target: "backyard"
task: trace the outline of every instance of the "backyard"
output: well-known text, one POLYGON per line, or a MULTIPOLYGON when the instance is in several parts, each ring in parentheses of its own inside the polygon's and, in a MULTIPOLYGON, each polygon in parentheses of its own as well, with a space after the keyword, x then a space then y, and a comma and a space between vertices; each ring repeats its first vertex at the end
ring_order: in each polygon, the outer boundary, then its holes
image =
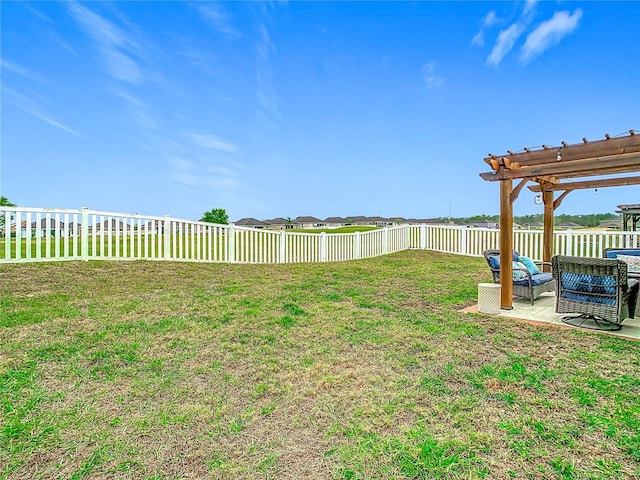
POLYGON ((0 265, 0 479, 90 478, 183 479, 432 479, 518 478, 603 479, 640 477, 640 343, 601 334, 459 312, 476 302, 477 284, 491 279, 484 259, 411 250, 370 259, 338 263, 257 265, 130 261, 106 261, 0 265))

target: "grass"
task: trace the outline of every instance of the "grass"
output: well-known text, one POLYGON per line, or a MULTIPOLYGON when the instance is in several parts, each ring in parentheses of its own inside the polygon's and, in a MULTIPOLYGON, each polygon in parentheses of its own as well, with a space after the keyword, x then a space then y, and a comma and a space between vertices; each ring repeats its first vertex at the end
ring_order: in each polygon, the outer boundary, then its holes
POLYGON ((272 479, 279 478, 348 479, 459 479, 504 478, 539 479, 607 479, 640 478, 640 343, 602 335, 458 312, 475 301, 477 284, 489 280, 483 260, 416 250, 363 261, 307 265, 237 265, 143 262, 105 262, 5 265, 0 269, 0 478, 272 479))
POLYGON ((285 230, 288 232, 305 233, 313 233, 315 234, 324 232, 325 233, 343 233, 366 232, 375 230, 379 230, 381 228, 374 226, 367 226, 361 225, 357 226, 348 226, 332 228, 297 228, 285 230))

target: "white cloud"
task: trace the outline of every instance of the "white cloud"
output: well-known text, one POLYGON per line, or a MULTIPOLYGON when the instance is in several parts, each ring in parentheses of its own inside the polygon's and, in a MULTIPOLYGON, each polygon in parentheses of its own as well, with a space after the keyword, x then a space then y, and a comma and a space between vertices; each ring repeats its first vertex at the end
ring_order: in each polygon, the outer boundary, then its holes
POLYGON ((500 32, 491 53, 487 59, 487 63, 495 66, 499 65, 503 58, 513 47, 517 39, 521 36, 524 31, 524 26, 518 23, 515 23, 500 32))
POLYGON ((224 177, 220 177, 213 175, 207 175, 185 172, 177 172, 174 177, 176 181, 185 185, 192 187, 200 187, 219 188, 230 189, 239 186, 239 182, 233 179, 224 177))
POLYGON ((38 112, 28 112, 37 118, 46 123, 69 133, 76 136, 80 136, 80 133, 53 119, 52 119, 45 115, 38 112))
POLYGON ((232 168, 218 165, 214 165, 214 166, 207 167, 206 170, 213 175, 230 177, 235 175, 236 171, 232 168))
POLYGON ((491 10, 491 11, 487 13, 483 22, 483 26, 486 27, 490 27, 494 25, 498 20, 497 16, 494 10, 491 10))
POLYGON ((22 2, 22 7, 25 8, 40 19, 52 24, 54 23, 51 19, 40 11, 33 7, 33 6, 26 2, 22 2))
POLYGON ((271 63, 271 55, 276 51, 276 47, 272 40, 268 29, 262 24, 259 29, 259 35, 256 44, 256 54, 257 58, 256 71, 257 89, 256 96, 261 109, 261 114, 267 125, 273 126, 273 119, 277 120, 281 117, 280 110, 280 100, 273 85, 273 69, 271 63))
POLYGON ((118 50, 106 48, 103 52, 106 69, 114 78, 136 84, 142 84, 143 76, 136 62, 118 50))
POLYGON ((0 67, 4 70, 21 76, 29 80, 44 84, 50 84, 50 81, 46 80, 29 69, 21 65, 9 61, 5 59, 0 58, 0 67))
POLYGON ((484 30, 480 30, 472 39, 471 43, 472 45, 481 46, 479 47, 484 46, 485 41, 485 37, 484 30))
POLYGON ((198 134, 192 133, 187 135, 196 145, 203 148, 217 150, 222 151, 227 153, 236 154, 238 150, 236 145, 226 142, 213 135, 207 134, 198 134))
POLYGON ((2 92, 7 96, 4 97, 7 101, 20 109, 26 113, 50 125, 76 136, 81 136, 81 134, 75 130, 54 119, 43 111, 39 104, 34 101, 33 98, 22 95, 3 86, 2 92))
POLYGON ((525 4, 525 9, 524 7, 523 15, 526 15, 532 11, 536 4, 538 0, 527 0, 525 4))
POLYGON ((498 19, 494 10, 490 10, 484 18, 482 27, 472 39, 471 44, 478 46, 484 46, 485 40, 485 29, 489 28, 498 22, 498 19))
MULTIPOLYGON (((189 160, 181 156, 175 156, 168 157, 168 162, 173 171, 173 178, 179 183, 185 186, 196 188, 232 189, 241 185, 236 178, 236 170, 231 167, 207 164, 210 158, 198 158, 199 156, 195 154, 195 161, 189 160)), ((193 157, 193 154, 188 155, 193 157)))
POLYGON ((180 170, 189 170, 193 169, 194 165, 193 162, 191 162, 185 159, 178 157, 169 157, 169 163, 172 167, 177 169, 180 170))
POLYGON ((12 72, 27 78, 31 78, 32 74, 29 70, 16 64, 0 58, 0 66, 1 68, 12 72))
POLYGON ((422 67, 422 73, 427 85, 427 88, 430 90, 441 87, 445 82, 445 78, 437 72, 437 66, 436 62, 432 61, 422 67))
POLYGON ((196 7, 203 21, 213 27, 217 31, 228 37, 234 38, 240 36, 240 34, 234 27, 227 13, 223 9, 221 5, 217 3, 208 3, 205 5, 201 4, 197 4, 196 7))
POLYGON ((97 43, 122 47, 127 43, 126 38, 123 32, 110 22, 87 8, 75 2, 69 2, 68 8, 73 17, 85 31, 85 33, 93 38, 97 43))
POLYGON ((557 44, 567 35, 571 33, 577 28, 582 15, 582 9, 577 9, 571 14, 566 11, 555 12, 551 19, 546 21, 541 24, 532 32, 528 36, 522 49, 520 58, 521 62, 525 64, 535 57, 539 55, 551 46, 557 44))
POLYGON ((130 56, 139 47, 130 39, 125 32, 111 22, 89 9, 75 2, 68 2, 68 11, 88 36, 94 40, 101 53, 107 73, 117 79, 136 84, 141 84, 144 78, 139 66, 130 56))
POLYGON ((257 49, 259 57, 264 60, 268 60, 272 52, 275 52, 276 48, 272 40, 268 30, 263 24, 259 29, 260 33, 260 38, 257 44, 257 49))

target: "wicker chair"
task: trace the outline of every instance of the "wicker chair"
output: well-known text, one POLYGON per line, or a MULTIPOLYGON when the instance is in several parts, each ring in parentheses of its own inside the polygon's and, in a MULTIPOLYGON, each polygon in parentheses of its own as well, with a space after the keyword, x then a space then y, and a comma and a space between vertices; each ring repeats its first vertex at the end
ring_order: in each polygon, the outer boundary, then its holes
POLYGON ((636 280, 628 279, 626 262, 614 259, 574 257, 557 255, 552 258, 552 273, 557 286, 556 305, 556 313, 573 313, 579 315, 562 317, 563 322, 571 325, 602 330, 619 330, 624 319, 634 317, 640 283, 636 280))
MULTIPOLYGON (((531 300, 529 304, 534 305, 534 300, 538 298, 543 292, 551 292, 555 290, 555 283, 550 273, 545 273, 531 274, 527 269, 512 269, 521 272, 522 279, 517 281, 513 281, 512 293, 516 296, 531 300)), ((491 249, 483 252, 484 257, 492 273, 494 283, 500 283, 500 268, 499 264, 500 254, 500 250, 495 249, 491 249)), ((518 252, 513 251, 513 261, 518 261, 519 257, 518 252)))

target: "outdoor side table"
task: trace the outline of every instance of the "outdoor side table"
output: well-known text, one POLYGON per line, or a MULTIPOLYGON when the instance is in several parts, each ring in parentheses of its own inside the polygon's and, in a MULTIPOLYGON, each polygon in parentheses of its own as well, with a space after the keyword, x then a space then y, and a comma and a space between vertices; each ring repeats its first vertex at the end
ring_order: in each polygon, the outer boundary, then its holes
POLYGON ((501 285, 494 283, 480 283, 478 286, 478 312, 483 313, 496 314, 500 313, 501 307, 501 285))

